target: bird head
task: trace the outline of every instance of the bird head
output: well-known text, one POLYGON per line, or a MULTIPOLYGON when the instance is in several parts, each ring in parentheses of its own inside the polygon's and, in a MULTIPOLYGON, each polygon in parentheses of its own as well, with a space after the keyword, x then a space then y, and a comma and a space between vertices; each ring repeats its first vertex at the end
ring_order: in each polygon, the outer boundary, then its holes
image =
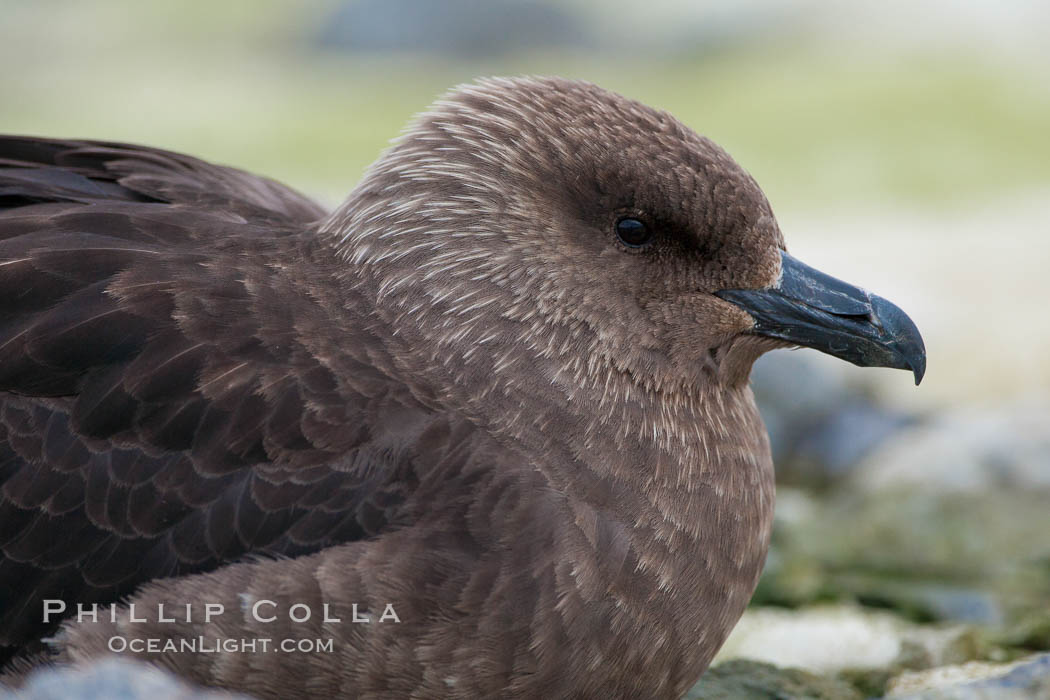
POLYGON ((552 359, 551 381, 600 383, 611 371, 649 388, 672 390, 713 378, 725 384, 743 384, 757 356, 774 347, 806 345, 857 364, 909 368, 920 380, 926 363, 922 340, 912 321, 890 302, 810 268, 789 255, 769 203, 752 177, 718 146, 665 113, 587 83, 557 78, 488 79, 458 88, 421 115, 372 168, 349 199, 322 227, 336 237, 345 260, 373 282, 375 295, 402 316, 431 317, 433 352, 466 360, 488 356, 487 369, 498 370, 526 354, 552 359))

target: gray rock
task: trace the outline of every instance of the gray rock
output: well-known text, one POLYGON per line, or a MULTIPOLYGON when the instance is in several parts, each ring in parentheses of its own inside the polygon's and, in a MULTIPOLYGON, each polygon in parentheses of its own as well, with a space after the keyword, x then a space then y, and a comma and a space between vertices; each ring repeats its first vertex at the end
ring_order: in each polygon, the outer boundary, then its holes
MULTIPOLYGON (((998 407, 966 408, 949 411, 900 433, 867 456, 856 473, 857 488, 868 491, 906 487, 974 494, 986 493, 990 490, 1038 490, 1050 493, 1050 401, 1027 400, 998 407)), ((1050 513, 1043 524, 1050 525, 1050 513)))
POLYGON ((833 480, 848 473, 858 466, 864 457, 906 427, 914 424, 917 419, 904 413, 880 406, 867 398, 853 397, 840 405, 821 422, 799 436, 792 459, 796 464, 816 465, 828 480, 833 480))
POLYGON ((822 358, 811 353, 783 352, 768 353, 756 363, 752 375, 752 384, 759 407, 770 435, 778 478, 783 483, 825 486, 838 480, 853 470, 867 455, 906 427, 917 423, 916 417, 880 404, 869 389, 845 372, 842 367, 823 362, 822 358))
POLYGON ((16 691, 0 691, 0 700, 180 700, 203 699, 249 700, 247 696, 203 689, 189 685, 163 670, 147 664, 114 657, 88 666, 39 669, 29 676, 22 688, 16 691))
POLYGON ((897 700, 1037 700, 1050 698, 1050 654, 1039 654, 1011 664, 968 663, 963 665, 938 668, 926 671, 905 673, 891 681, 887 697, 897 700))
POLYGON ((744 658, 826 675, 849 671, 898 670, 902 668, 923 668, 973 660, 981 655, 983 646, 977 632, 968 625, 919 625, 902 619, 886 611, 872 610, 853 605, 821 605, 795 610, 776 608, 750 608, 741 619, 716 657, 716 661, 744 658))
POLYGON ((805 698, 809 700, 861 700, 862 695, 846 682, 821 676, 797 669, 784 669, 760 662, 744 660, 735 660, 720 664, 710 669, 685 697, 685 700, 769 700, 773 698, 805 698))

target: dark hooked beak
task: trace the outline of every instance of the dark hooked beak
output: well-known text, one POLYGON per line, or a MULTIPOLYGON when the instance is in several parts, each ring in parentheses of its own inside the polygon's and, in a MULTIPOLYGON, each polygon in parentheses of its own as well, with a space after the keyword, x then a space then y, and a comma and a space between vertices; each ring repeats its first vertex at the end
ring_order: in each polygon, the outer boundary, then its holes
POLYGON ((816 349, 860 366, 876 366, 912 370, 917 386, 925 373, 926 357, 924 343, 916 326, 901 309, 887 300, 825 274, 806 265, 782 251, 782 274, 774 287, 755 290, 739 289, 718 291, 716 295, 746 310, 754 319, 753 333, 816 349))

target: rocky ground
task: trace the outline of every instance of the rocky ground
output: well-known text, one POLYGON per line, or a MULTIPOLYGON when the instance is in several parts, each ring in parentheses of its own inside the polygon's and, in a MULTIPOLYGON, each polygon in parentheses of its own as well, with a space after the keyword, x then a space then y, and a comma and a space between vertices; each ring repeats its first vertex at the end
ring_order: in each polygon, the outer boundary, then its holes
POLYGON ((750 610, 736 628, 710 671, 690 694, 690 698, 906 698, 913 699, 1050 698, 1050 399, 1031 398, 981 407, 949 408, 932 415, 908 414, 885 407, 864 384, 850 384, 856 373, 834 371, 808 353, 773 353, 756 366, 755 388, 773 440, 778 472, 778 517, 766 570, 750 610))

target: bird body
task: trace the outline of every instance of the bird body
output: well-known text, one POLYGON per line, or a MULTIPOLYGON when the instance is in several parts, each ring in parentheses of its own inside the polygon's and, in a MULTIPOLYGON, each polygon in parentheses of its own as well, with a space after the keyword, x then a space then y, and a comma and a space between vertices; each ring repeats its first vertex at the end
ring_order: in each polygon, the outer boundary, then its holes
MULTIPOLYGON (((277 183, 173 153, 116 144, 0 138, 0 453, 0 644, 27 659, 77 663, 114 651, 113 640, 331 639, 332 650, 315 654, 178 653, 158 647, 137 655, 199 682, 271 697, 679 697, 697 680, 743 611, 758 580, 769 542, 774 492, 769 444, 746 380, 753 360, 769 349, 809 340, 752 332, 774 315, 750 309, 757 293, 792 299, 782 281, 797 270, 757 184, 722 151, 669 116, 588 84, 556 79, 494 79, 461 88, 418 119, 331 215, 277 183), (63 600, 67 619, 49 647, 40 642, 63 617, 41 624, 41 604, 63 600), (174 609, 219 604, 223 612, 163 621, 174 609), (76 604, 120 604, 78 621, 76 604)), ((837 296, 820 307, 821 323, 855 323, 885 300, 837 296)), ((867 364, 916 363, 898 344, 910 331, 860 353, 867 364)))

